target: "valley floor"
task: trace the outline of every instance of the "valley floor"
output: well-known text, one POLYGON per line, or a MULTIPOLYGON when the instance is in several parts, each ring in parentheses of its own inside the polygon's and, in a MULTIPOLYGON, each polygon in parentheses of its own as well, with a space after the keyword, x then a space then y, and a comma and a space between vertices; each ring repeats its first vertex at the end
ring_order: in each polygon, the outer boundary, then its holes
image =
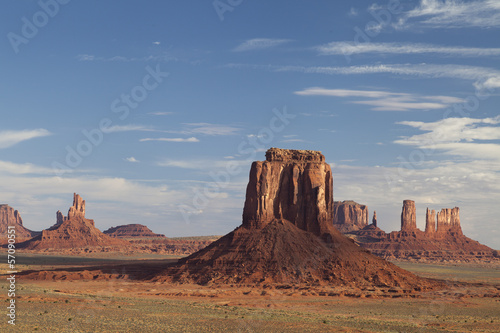
MULTIPOLYGON (((217 289, 195 285, 171 285, 122 279, 74 281, 66 280, 28 280, 19 275, 16 285, 16 326, 9 325, 5 313, 0 323, 0 331, 5 332, 239 332, 500 332, 500 294, 481 294, 481 290, 500 289, 500 268, 485 265, 463 266, 404 263, 397 264, 420 275, 449 281, 450 289, 420 295, 416 298, 393 296, 376 298, 336 296, 320 296, 312 287, 293 291, 245 287, 226 287, 217 289), (455 286, 459 282, 469 282, 471 285, 455 286)), ((125 258, 91 258, 30 255, 21 259, 17 269, 54 268, 114 264, 125 262, 125 258)), ((7 301, 7 283, 3 282, 1 292, 0 301, 7 301)), ((126 258, 130 262, 145 258, 126 258)), ((146 259, 170 259, 158 256, 146 259)))

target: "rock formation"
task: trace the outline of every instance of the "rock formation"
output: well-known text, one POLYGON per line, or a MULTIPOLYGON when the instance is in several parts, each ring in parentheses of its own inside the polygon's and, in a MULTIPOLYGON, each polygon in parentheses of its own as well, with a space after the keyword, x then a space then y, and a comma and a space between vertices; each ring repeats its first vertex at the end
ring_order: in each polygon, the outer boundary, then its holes
POLYGON ((437 227, 436 234, 441 235, 448 233, 456 233, 461 235, 462 233, 460 222, 459 212, 459 208, 457 207, 452 209, 446 208, 448 209, 442 209, 437 215, 437 227))
POLYGON ((318 285, 336 285, 362 287, 387 286, 395 286, 408 290, 419 290, 431 288, 433 284, 371 254, 341 234, 332 224, 333 210, 332 173, 321 152, 293 150, 286 150, 271 148, 266 154, 266 162, 253 162, 247 188, 242 225, 205 248, 169 266, 151 280, 161 282, 201 283, 260 284, 306 283, 318 285))
POLYGON ((382 258, 429 262, 487 262, 496 259, 492 249, 463 235, 460 224, 459 211, 458 207, 451 209, 442 209, 437 215, 437 225, 436 221, 436 212, 427 208, 426 215, 426 226, 425 233, 416 227, 415 212, 415 202, 405 199, 401 216, 401 231, 394 231, 388 234, 371 225, 360 230, 347 232, 347 235, 356 241, 356 243, 382 258))
POLYGON ((374 211, 372 221, 373 226, 376 227, 377 227, 377 216, 376 211, 374 211))
POLYGON ((333 222, 335 227, 342 232, 346 232, 355 230, 359 230, 363 228, 368 225, 369 215, 368 208, 366 205, 362 205, 350 200, 346 201, 340 202, 338 201, 334 203, 333 222))
POLYGON ((324 162, 324 157, 321 153, 313 151, 287 150, 272 148, 266 152, 266 161, 259 161, 252 164, 243 213, 243 226, 251 228, 260 229, 276 219, 285 219, 293 223, 300 229, 320 235, 327 230, 327 226, 333 218, 333 199, 332 176, 330 165, 324 162))
POLYGON ((129 224, 127 225, 123 225, 115 227, 112 227, 105 231, 103 233, 108 235, 112 237, 123 238, 167 238, 162 234, 157 234, 155 233, 145 225, 137 224, 129 224))
POLYGON ((436 224, 435 217, 436 215, 435 210, 430 211, 429 208, 427 208, 426 213, 426 222, 425 233, 428 237, 432 237, 434 234, 436 230, 436 224))
POLYGON ((8 226, 15 226, 16 243, 26 240, 30 239, 35 236, 39 234, 39 232, 32 231, 24 227, 22 219, 20 213, 16 210, 9 206, 5 204, 0 204, 0 244, 7 244, 8 238, 8 226))
POLYGON ((404 200, 403 202, 403 206, 401 216, 401 231, 405 231, 409 232, 417 230, 416 221, 416 213, 415 202, 411 200, 404 200))
POLYGON ((78 194, 74 194, 73 205, 69 209, 67 217, 63 216, 61 212, 56 213, 56 224, 50 228, 42 231, 41 234, 24 243, 18 245, 29 250, 53 250, 83 248, 119 246, 127 246, 131 244, 123 240, 117 239, 104 234, 95 227, 93 220, 85 218, 85 203, 78 194))

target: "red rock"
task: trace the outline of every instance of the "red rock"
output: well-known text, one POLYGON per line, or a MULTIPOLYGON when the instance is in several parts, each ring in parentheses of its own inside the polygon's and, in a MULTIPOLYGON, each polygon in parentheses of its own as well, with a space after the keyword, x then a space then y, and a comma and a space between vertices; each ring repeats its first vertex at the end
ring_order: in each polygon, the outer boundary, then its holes
POLYGON ((24 227, 22 219, 19 211, 15 210, 11 207, 5 204, 0 204, 0 236, 1 234, 0 244, 7 244, 8 238, 8 226, 15 226, 16 243, 30 239, 37 235, 41 232, 32 231, 24 227))
POLYGON ((377 227, 377 216, 376 211, 374 211, 372 221, 373 226, 376 227, 377 227))
POLYGON ((404 200, 403 205, 401 216, 401 231, 413 231, 417 230, 416 223, 416 213, 415 202, 411 200, 404 200))
POLYGON ((243 224, 207 247, 168 267, 152 280, 188 283, 234 283, 238 284, 255 283, 311 283, 316 285, 369 286, 397 286, 410 290, 420 290, 431 288, 435 285, 375 256, 355 244, 333 227, 332 220, 333 201, 331 169, 320 152, 272 149, 267 152, 265 162, 254 162, 251 168, 243 217, 243 224))
POLYGON ((427 208, 426 213, 426 223, 425 234, 429 237, 433 237, 436 231, 436 224, 435 217, 436 215, 435 210, 430 211, 429 208, 427 208))
POLYGON ((48 229, 42 231, 41 234, 24 243, 18 245, 21 247, 31 250, 53 250, 98 247, 108 247, 112 246, 121 247, 129 246, 131 244, 126 241, 114 238, 104 234, 95 227, 93 220, 85 218, 85 202, 79 195, 74 194, 73 206, 71 206, 68 212, 68 217, 64 217, 59 211, 56 215, 57 220, 55 225, 48 229))
POLYGON ((459 208, 457 207, 451 209, 442 209, 437 215, 437 229, 436 231, 438 235, 442 235, 448 233, 456 233, 461 235, 462 233, 460 222, 459 212, 459 208))
POLYGON ((108 235, 112 237, 123 238, 142 238, 147 237, 147 238, 151 237, 156 238, 160 237, 161 238, 167 238, 162 234, 157 234, 155 233, 145 225, 137 224, 130 224, 126 225, 123 225, 115 227, 112 227, 105 231, 103 233, 108 235))
POLYGON ((334 214, 333 221, 334 225, 338 230, 342 232, 346 232, 363 229, 364 227, 368 225, 368 218, 369 214, 367 206, 359 204, 351 200, 340 202, 334 202, 334 214))

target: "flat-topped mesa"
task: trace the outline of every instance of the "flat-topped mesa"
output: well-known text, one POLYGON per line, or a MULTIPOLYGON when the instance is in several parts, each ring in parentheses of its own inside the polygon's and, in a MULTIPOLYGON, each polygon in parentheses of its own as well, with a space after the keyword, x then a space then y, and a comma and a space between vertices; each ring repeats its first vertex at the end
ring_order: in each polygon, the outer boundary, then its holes
POLYGON ((452 209, 448 208, 446 209, 442 209, 437 215, 437 234, 441 235, 447 233, 454 233, 463 234, 460 223, 459 211, 459 207, 455 207, 452 209))
POLYGON ((401 216, 401 231, 413 231, 417 230, 416 223, 416 213, 415 202, 412 200, 404 200, 403 203, 402 211, 401 216))
POLYGON ((330 165, 324 162, 325 158, 319 151, 297 150, 291 150, 272 148, 266 152, 266 161, 258 161, 252 163, 246 194, 246 199, 243 214, 243 227, 260 229, 276 219, 286 219, 302 230, 310 231, 318 235, 331 228, 333 217, 333 179, 330 165))
POLYGON ((333 215, 333 222, 334 226, 342 232, 347 232, 355 230, 360 230, 368 225, 369 218, 368 207, 351 200, 347 200, 342 202, 338 201, 334 202, 333 215))
POLYGON ((269 148, 266 153, 266 161, 271 162, 286 162, 291 161, 312 163, 316 162, 321 163, 325 162, 325 157, 320 151, 304 150, 281 149, 279 148, 269 148))
POLYGON ((426 221, 425 234, 429 236, 433 236, 435 234, 436 230, 436 219, 435 221, 436 214, 435 210, 430 211, 429 208, 427 208, 426 213, 426 221))

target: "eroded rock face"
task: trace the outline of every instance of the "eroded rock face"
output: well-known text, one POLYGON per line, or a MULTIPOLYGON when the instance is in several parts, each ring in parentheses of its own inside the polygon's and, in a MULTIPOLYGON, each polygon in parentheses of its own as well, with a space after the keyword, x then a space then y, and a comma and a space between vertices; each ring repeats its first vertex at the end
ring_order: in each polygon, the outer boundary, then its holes
POLYGON ((13 208, 3 203, 0 207, 0 236, 1 234, 0 244, 6 244, 7 242, 8 226, 14 226, 16 231, 16 241, 29 239, 40 233, 29 230, 24 227, 22 218, 18 210, 14 210, 13 208))
POLYGON ((328 229, 327 224, 331 223, 333 216, 333 181, 330 165, 324 162, 325 158, 319 151, 289 150, 271 148, 266 152, 266 161, 257 161, 252 164, 243 214, 243 226, 258 229, 262 228, 275 219, 284 219, 293 223, 299 228, 306 231, 310 231, 318 235, 328 229))
POLYGON ((123 225, 111 228, 103 232, 103 233, 108 235, 112 237, 125 238, 131 238, 152 237, 156 238, 160 237, 165 238, 165 235, 161 234, 157 234, 155 233, 145 225, 137 224, 129 224, 127 225, 123 225))
POLYGON ((369 217, 368 207, 350 200, 346 201, 340 202, 334 202, 333 223, 336 228, 343 232, 354 230, 359 230, 363 228, 368 225, 369 217))
POLYGON ((24 243, 20 244, 21 247, 31 250, 37 250, 42 251, 49 250, 70 249, 95 247, 126 246, 130 244, 126 241, 114 238, 104 234, 96 228, 93 220, 85 218, 85 202, 79 195, 75 193, 73 199, 73 204, 70 208, 66 218, 59 210, 56 214, 57 221, 55 225, 48 229, 42 231, 41 234, 24 243))
POLYGON ((433 236, 436 231, 436 222, 435 217, 436 215, 435 210, 430 211, 429 208, 427 208, 426 213, 426 221, 425 234, 428 236, 433 236))
POLYGON ((401 216, 401 231, 407 231, 409 232, 417 230, 416 221, 416 213, 415 202, 412 200, 404 200, 403 203, 402 211, 401 216))
POLYGON ((377 216, 376 211, 374 211, 372 221, 373 226, 376 227, 377 227, 377 216))
POLYGON ((74 193, 73 204, 74 205, 69 208, 67 219, 70 219, 74 217, 79 216, 85 217, 85 200, 82 199, 78 194, 74 193))
POLYGON ((441 210, 437 215, 437 229, 436 231, 439 236, 446 233, 455 233, 462 234, 461 226, 460 224, 459 209, 460 208, 456 207, 452 209, 449 208, 441 210))

